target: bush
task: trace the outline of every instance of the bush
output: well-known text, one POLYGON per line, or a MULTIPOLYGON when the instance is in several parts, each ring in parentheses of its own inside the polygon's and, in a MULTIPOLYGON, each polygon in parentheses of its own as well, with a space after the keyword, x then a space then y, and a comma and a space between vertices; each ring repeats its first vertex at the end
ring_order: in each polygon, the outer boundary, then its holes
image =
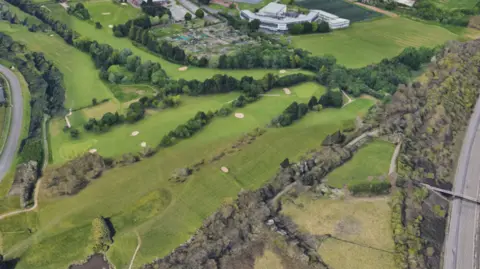
POLYGON ((391 186, 389 182, 383 181, 371 181, 373 182, 368 182, 356 183, 348 186, 349 191, 354 195, 380 195, 387 194, 390 192, 390 188, 391 186))
POLYGON ((204 16, 205 15, 203 10, 202 9, 198 9, 195 13, 196 17, 200 18, 201 20, 204 16))
POLYGON ((40 138, 27 138, 20 152, 20 156, 22 160, 22 162, 27 162, 31 160, 35 161, 39 164, 41 164, 43 160, 43 144, 40 138))
POLYGON ((92 222, 91 238, 92 244, 92 249, 94 253, 103 253, 107 251, 109 247, 113 242, 111 236, 110 231, 107 224, 105 219, 102 216, 95 218, 92 222))

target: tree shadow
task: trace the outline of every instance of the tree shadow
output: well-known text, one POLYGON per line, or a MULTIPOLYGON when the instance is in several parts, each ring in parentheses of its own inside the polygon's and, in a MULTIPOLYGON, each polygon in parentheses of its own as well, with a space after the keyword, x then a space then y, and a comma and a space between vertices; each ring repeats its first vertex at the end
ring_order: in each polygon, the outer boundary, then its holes
POLYGON ((116 231, 112 222, 111 221, 110 217, 108 218, 104 218, 107 226, 110 232, 111 238, 112 236, 112 241, 114 241, 113 239, 116 233, 116 231))
POLYGON ((14 258, 14 259, 6 261, 5 263, 6 267, 4 268, 9 269, 13 269, 15 268, 17 264, 20 260, 19 258, 14 258))

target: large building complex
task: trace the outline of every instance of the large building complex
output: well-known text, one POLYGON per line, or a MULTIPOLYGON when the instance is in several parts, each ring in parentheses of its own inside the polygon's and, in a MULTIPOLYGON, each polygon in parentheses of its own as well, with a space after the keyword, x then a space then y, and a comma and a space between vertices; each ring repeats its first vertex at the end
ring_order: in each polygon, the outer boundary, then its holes
POLYGON ((302 14, 295 12, 287 12, 287 5, 275 3, 271 2, 256 13, 254 13, 248 10, 243 10, 239 13, 241 18, 250 21, 257 19, 260 21, 260 27, 267 30, 279 32, 283 32, 288 31, 289 25, 307 22, 311 22, 324 21, 328 23, 331 29, 337 29, 349 27, 350 21, 339 17, 321 10, 310 10, 308 14, 302 14))

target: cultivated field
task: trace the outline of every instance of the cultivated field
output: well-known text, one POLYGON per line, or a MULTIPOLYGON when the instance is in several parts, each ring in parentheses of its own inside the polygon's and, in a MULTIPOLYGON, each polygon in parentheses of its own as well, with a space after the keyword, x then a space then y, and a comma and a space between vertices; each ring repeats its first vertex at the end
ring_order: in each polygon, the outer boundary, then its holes
POLYGON ((405 48, 410 46, 417 47, 425 46, 432 47, 444 44, 447 40, 457 40, 459 36, 439 26, 431 25, 418 22, 404 18, 385 18, 367 22, 357 23, 344 30, 335 31, 329 34, 321 34, 294 36, 292 38, 294 47, 305 49, 311 52, 315 55, 321 55, 330 54, 336 57, 339 63, 349 67, 361 67, 370 64, 379 62, 383 59, 393 57, 397 55, 405 48))
POLYGON ((296 5, 310 9, 319 9, 336 15, 342 18, 348 19, 352 22, 357 22, 374 18, 382 16, 381 14, 355 5, 346 1, 340 0, 298 0, 294 2, 296 5))
POLYGON ((390 223, 391 210, 389 206, 387 197, 363 198, 352 198, 344 200, 319 199, 314 200, 306 196, 302 196, 296 200, 295 205, 291 202, 284 207, 283 212, 294 220, 301 228, 310 233, 317 235, 331 234, 333 238, 328 239, 321 244, 319 252, 324 261, 333 268, 356 269, 374 269, 395 268, 393 257, 394 245, 390 223))
MULTIPOLYGON (((280 162, 287 156, 292 160, 298 159, 306 150, 320 146, 322 139, 328 134, 338 129, 344 120, 353 120, 358 115, 363 115, 372 104, 370 99, 358 99, 342 109, 328 109, 307 114, 303 119, 288 127, 269 129, 254 141, 212 163, 208 161, 220 151, 229 147, 244 133, 250 131, 255 127, 262 127, 283 108, 276 104, 288 97, 264 97, 263 99, 240 110, 245 116, 244 120, 233 117, 218 118, 196 135, 158 153, 151 158, 130 166, 107 171, 103 176, 77 195, 56 201, 41 200, 38 213, 14 217, 1 222, 0 228, 7 257, 22 256, 17 268, 63 268, 72 261, 82 259, 88 254, 86 246, 90 230, 91 219, 99 215, 111 218, 116 230, 113 246, 107 254, 109 259, 118 268, 126 268, 136 247, 136 230, 142 238, 142 246, 136 258, 134 267, 164 255, 189 238, 207 217, 224 202, 234 198, 241 189, 257 188, 264 184, 276 171, 280 162), (184 183, 175 183, 168 180, 173 170, 202 160, 207 162, 184 183), (228 174, 219 171, 222 165, 231 169, 228 174), (35 234, 31 237, 26 231, 30 228, 35 234), (276 105, 278 112, 267 107, 276 105)), ((131 139, 127 132, 116 145, 120 148, 131 139)), ((322 91, 305 87, 304 91, 313 92, 322 91)), ((161 132, 169 130, 160 125, 161 132)), ((158 133, 157 142, 162 137, 158 133)), ((298 90, 291 90, 299 95, 298 90)), ((139 137, 146 133, 141 131, 139 137)))
POLYGON ((106 85, 99 79, 98 72, 89 56, 86 54, 65 43, 62 39, 57 36, 50 36, 44 33, 31 33, 25 27, 17 25, 12 26, 4 22, 0 23, 0 31, 4 31, 17 41, 24 42, 31 51, 43 52, 48 59, 54 62, 59 69, 63 73, 66 91, 66 95, 65 108, 76 108, 85 106, 91 104, 93 98, 100 100, 107 98, 112 100, 113 95, 106 85))
POLYGON ((378 176, 383 176, 385 180, 388 173, 391 158, 394 151, 394 145, 388 142, 377 140, 379 141, 374 141, 368 144, 357 152, 352 159, 340 167, 330 173, 325 177, 328 179, 327 184, 336 188, 341 188, 345 185, 361 182, 365 182, 369 180, 378 180, 378 176))

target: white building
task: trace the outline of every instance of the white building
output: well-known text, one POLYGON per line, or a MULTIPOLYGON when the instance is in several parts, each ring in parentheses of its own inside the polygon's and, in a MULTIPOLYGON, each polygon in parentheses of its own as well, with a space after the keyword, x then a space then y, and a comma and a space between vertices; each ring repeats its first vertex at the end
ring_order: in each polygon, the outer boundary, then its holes
POLYGON ((349 26, 350 21, 345 19, 339 18, 338 16, 319 10, 310 10, 308 14, 299 14, 295 12, 287 12, 287 6, 282 4, 271 2, 256 13, 254 13, 248 10, 243 10, 239 13, 241 18, 250 21, 257 19, 260 21, 260 28, 274 31, 283 32, 288 31, 288 25, 307 22, 326 21, 329 25, 331 29, 345 28, 349 26))

